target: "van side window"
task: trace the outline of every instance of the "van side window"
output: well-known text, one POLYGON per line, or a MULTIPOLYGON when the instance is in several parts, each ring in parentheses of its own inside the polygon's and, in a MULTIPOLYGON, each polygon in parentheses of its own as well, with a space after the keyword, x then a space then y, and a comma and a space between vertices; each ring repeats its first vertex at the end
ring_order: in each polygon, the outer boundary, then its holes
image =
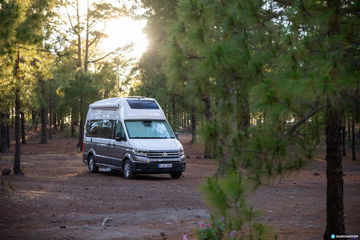
POLYGON ((102 119, 104 120, 100 120, 100 122, 98 126, 98 137, 103 138, 112 138, 113 120, 108 120, 102 119))
POLYGON ((102 119, 104 120, 91 120, 87 121, 86 126, 86 135, 87 137, 106 138, 113 138, 113 134, 114 122, 113 120, 108 120, 102 119))
POLYGON ((88 122, 87 120, 86 129, 86 136, 89 137, 97 137, 98 133, 97 128, 98 130, 99 120, 89 120, 88 122))
POLYGON ((114 134, 114 139, 116 136, 120 136, 121 133, 124 137, 125 134, 123 126, 121 122, 120 121, 116 121, 116 124, 114 134))

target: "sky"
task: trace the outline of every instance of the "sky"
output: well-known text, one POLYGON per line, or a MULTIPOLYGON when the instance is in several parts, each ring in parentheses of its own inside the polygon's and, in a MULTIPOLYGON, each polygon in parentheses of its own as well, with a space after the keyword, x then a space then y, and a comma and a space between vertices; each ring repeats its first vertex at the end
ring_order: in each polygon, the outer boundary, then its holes
POLYGON ((118 47, 124 46, 128 44, 133 43, 133 51, 130 52, 131 56, 139 59, 146 49, 148 44, 148 39, 147 41, 146 34, 142 31, 146 24, 146 20, 135 20, 128 17, 121 17, 121 18, 110 20, 107 24, 106 29, 105 27, 105 32, 108 36, 108 38, 103 38, 99 46, 103 51, 108 52, 115 50, 118 47))
MULTIPOLYGON (((95 25, 95 30, 103 32, 108 36, 106 38, 102 38, 98 46, 105 53, 111 52, 120 47, 123 47, 132 43, 132 50, 129 52, 127 52, 127 57, 134 57, 138 60, 146 50, 148 43, 146 35, 143 30, 147 22, 147 19, 133 19, 129 17, 119 17, 119 18, 107 20, 99 23, 95 25)), ((70 22, 67 13, 68 13, 72 16, 74 24, 77 20, 73 18, 77 15, 76 14, 74 6, 69 6, 66 8, 60 8, 59 10, 65 22, 65 26, 69 25, 63 29, 70 28, 70 22)), ((128 7, 132 4, 130 0, 107 0, 104 2, 109 2, 118 7, 124 5, 128 7)), ((87 0, 79 0, 80 12, 81 17, 83 22, 85 18, 86 12, 86 6, 87 0)), ((95 2, 101 3, 101 0, 88 0, 90 5, 95 2)), ((69 36, 71 40, 71 38, 76 36, 69 36)), ((86 33, 83 31, 83 35, 86 33)), ((138 9, 138 11, 142 9, 138 9)))

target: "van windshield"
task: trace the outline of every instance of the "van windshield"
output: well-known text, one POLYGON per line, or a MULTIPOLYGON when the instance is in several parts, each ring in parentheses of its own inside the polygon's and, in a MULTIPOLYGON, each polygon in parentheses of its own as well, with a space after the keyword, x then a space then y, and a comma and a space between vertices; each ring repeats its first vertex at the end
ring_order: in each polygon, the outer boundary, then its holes
POLYGON ((124 122, 128 133, 129 138, 135 138, 144 139, 155 138, 160 139, 175 138, 175 136, 171 128, 167 122, 163 120, 129 120, 124 122))

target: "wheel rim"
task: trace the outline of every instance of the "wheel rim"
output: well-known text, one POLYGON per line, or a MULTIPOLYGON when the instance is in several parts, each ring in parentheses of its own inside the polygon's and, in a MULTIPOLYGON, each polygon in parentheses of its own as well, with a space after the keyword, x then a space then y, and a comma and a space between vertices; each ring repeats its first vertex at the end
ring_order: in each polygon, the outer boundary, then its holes
POLYGON ((89 160, 89 164, 88 164, 90 172, 91 171, 93 171, 94 167, 94 162, 92 157, 90 157, 89 160))
POLYGON ((129 177, 130 173, 130 166, 128 162, 126 162, 124 168, 124 173, 126 178, 129 177))

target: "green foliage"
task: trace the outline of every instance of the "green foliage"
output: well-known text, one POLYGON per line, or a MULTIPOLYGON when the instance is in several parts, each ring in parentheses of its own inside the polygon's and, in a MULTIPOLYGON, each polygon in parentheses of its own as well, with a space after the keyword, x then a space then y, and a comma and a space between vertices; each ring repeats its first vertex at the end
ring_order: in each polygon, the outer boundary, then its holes
POLYGON ((208 178, 206 183, 202 185, 201 189, 205 196, 208 203, 212 210, 213 214, 210 219, 208 224, 202 223, 201 222, 197 232, 198 239, 212 239, 214 240, 229 239, 233 240, 238 239, 267 239, 271 238, 271 234, 267 228, 256 220, 259 215, 252 207, 247 204, 246 197, 251 189, 251 185, 242 175, 237 172, 232 172, 218 179, 217 177, 208 178))
POLYGON ((115 65, 107 62, 101 65, 100 70, 100 71, 94 74, 94 83, 97 87, 100 95, 103 98, 107 98, 115 96, 117 96, 118 92, 118 89, 116 88, 117 80, 118 82, 118 77, 116 72, 114 69, 115 65))
MULTIPOLYGON (((36 105, 36 101, 33 93, 36 88, 35 79, 37 74, 44 65, 39 64, 38 59, 46 56, 48 61, 50 59, 46 53, 37 50, 37 44, 41 43, 46 37, 44 30, 45 23, 52 14, 53 0, 46 1, 42 0, 32 1, 20 1, 13 0, 9 1, 0 1, 0 58, 6 59, 6 61, 1 61, 0 64, 2 71, 0 71, 1 87, 1 92, 5 92, 0 97, 0 109, 7 112, 10 104, 13 100, 13 95, 16 88, 20 89, 21 98, 27 108, 31 105, 36 105), (15 64, 18 59, 20 64, 15 64)), ((45 64, 51 67, 51 60, 45 64)))
POLYGON ((9 1, 0 1, 0 54, 6 54, 14 48, 16 44, 36 44, 42 41, 46 37, 43 33, 43 27, 46 21, 52 14, 51 8, 53 7, 53 0, 36 0, 32 1, 26 0, 11 0, 9 1))
POLYGON ((196 229, 198 239, 203 240, 211 239, 212 240, 220 240, 224 239, 224 235, 225 227, 224 218, 220 219, 219 220, 214 218, 214 216, 212 216, 210 222, 212 223, 206 223, 202 222, 199 224, 199 228, 196 229))
MULTIPOLYGON (((161 6, 164 1, 143 1, 153 11, 149 18, 149 27, 152 33, 162 33, 154 37, 154 49, 148 52, 143 59, 146 64, 139 66, 142 70, 142 87, 153 89, 153 93, 161 90, 162 104, 167 104, 174 94, 186 96, 184 103, 195 102, 194 106, 198 115, 208 114, 201 123, 203 137, 206 146, 211 146, 214 155, 219 161, 219 174, 225 174, 224 178, 209 179, 206 185, 206 197, 209 201, 217 220, 222 216, 226 219, 225 223, 217 224, 213 219, 211 227, 206 226, 198 231, 199 239, 223 239, 236 224, 231 221, 234 208, 229 200, 233 196, 225 186, 230 177, 225 173, 242 169, 242 176, 237 176, 239 181, 245 180, 257 185, 270 178, 299 169, 316 156, 318 144, 322 143, 326 119, 324 110, 330 106, 340 112, 344 112, 353 117, 359 116, 360 65, 359 56, 359 5, 357 1, 284 1, 240 0, 219 1, 213 0, 178 0, 176 8, 176 16, 165 14, 166 10, 174 11, 161 6), (338 24, 340 29, 331 29, 338 24), (164 24, 159 23, 165 19, 164 24)), ((248 207, 248 212, 242 211, 239 222, 243 222, 252 215, 248 207)), ((262 227, 251 225, 258 233, 262 232, 262 227)), ((235 191, 240 183, 233 183, 230 188, 235 191)))
POLYGON ((15 39, 16 35, 16 30, 19 25, 23 22, 25 18, 25 13, 26 5, 24 2, 28 4, 26 1, 6 1, 2 0, 0 3, 0 54, 3 54, 5 50, 9 47, 11 42, 15 39))

